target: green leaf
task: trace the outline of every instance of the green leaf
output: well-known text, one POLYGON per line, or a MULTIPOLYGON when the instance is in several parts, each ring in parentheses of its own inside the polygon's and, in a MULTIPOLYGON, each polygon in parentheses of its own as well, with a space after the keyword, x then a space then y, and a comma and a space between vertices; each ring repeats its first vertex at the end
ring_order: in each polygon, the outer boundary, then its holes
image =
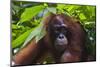
POLYGON ((12 25, 12 29, 17 29, 19 27, 17 25, 13 24, 12 25))
POLYGON ((75 7, 76 6, 71 6, 70 5, 66 6, 66 7, 68 11, 72 11, 75 7))
POLYGON ((36 44, 40 39, 44 37, 45 33, 46 33, 43 27, 43 23, 40 23, 42 24, 38 24, 40 25, 36 27, 30 34, 25 41, 22 47, 20 48, 22 48, 27 45, 28 41, 29 43, 34 37, 36 41, 36 44))
POLYGON ((56 14, 57 10, 56 12, 56 8, 52 7, 48 7, 48 9, 47 7, 48 11, 54 14, 56 14))
POLYGON ((40 6, 29 7, 31 8, 26 8, 24 12, 22 13, 20 22, 24 22, 30 20, 31 19, 36 15, 42 10, 43 10, 44 6, 42 5, 38 5, 40 6))
POLYGON ((84 14, 82 13, 81 12, 79 16, 81 20, 85 20, 86 18, 84 14))
POLYGON ((17 12, 21 9, 19 6, 18 6, 12 3, 11 6, 13 11, 16 11, 12 13, 16 14, 14 13, 17 12))
POLYGON ((66 8, 64 7, 67 5, 64 4, 57 4, 57 8, 60 9, 66 8))
POLYGON ((12 42, 12 48, 15 48, 21 46, 22 44, 31 32, 34 28, 33 28, 29 30, 24 33, 17 38, 13 41, 12 42))
POLYGON ((36 43, 42 38, 44 37, 46 33, 45 28, 44 30, 41 26, 40 29, 40 30, 35 39, 36 41, 36 43), (41 30, 41 28, 42 28, 42 29, 41 30))

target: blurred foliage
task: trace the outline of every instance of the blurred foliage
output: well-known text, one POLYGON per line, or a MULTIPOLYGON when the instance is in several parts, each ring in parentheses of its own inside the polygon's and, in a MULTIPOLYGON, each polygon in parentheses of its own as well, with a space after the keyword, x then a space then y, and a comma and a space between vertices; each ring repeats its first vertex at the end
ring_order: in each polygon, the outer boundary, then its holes
POLYGON ((37 41, 41 39, 44 35, 46 33, 41 33, 41 31, 44 32, 40 29, 42 29, 42 22, 41 22, 44 16, 50 13, 59 14, 63 13, 67 15, 71 16, 80 20, 87 34, 87 49, 88 53, 94 56, 97 54, 95 54, 96 48, 96 8, 95 6, 83 5, 71 5, 63 4, 47 3, 42 3, 28 2, 16 1, 12 1, 11 5, 12 21, 12 25, 11 23, 12 29, 12 48, 15 49, 20 48, 31 40, 31 39, 35 37, 37 41))

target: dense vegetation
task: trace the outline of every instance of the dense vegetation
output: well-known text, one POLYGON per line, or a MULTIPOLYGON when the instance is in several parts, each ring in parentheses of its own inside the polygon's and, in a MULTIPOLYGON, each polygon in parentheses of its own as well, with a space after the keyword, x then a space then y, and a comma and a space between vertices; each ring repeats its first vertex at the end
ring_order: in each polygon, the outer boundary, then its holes
POLYGON ((63 4, 47 3, 41 3, 25 2, 17 1, 13 1, 11 5, 12 20, 11 24, 12 30, 12 48, 17 50, 17 49, 21 48, 27 44, 25 43, 27 43, 34 37, 35 37, 37 41, 43 37, 45 33, 41 32, 42 21, 43 17, 50 13, 59 14, 63 13, 67 15, 71 16, 80 20, 87 34, 87 47, 88 53, 89 53, 94 56, 95 56, 96 46, 96 15, 95 11, 96 7, 95 6, 83 5, 71 5, 63 4))

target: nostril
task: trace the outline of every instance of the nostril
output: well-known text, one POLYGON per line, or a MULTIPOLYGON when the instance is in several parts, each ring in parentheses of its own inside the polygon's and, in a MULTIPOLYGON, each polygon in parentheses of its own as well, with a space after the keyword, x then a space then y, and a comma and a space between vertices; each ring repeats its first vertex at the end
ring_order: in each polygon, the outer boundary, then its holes
POLYGON ((59 39, 63 39, 65 37, 63 36, 59 36, 59 39))

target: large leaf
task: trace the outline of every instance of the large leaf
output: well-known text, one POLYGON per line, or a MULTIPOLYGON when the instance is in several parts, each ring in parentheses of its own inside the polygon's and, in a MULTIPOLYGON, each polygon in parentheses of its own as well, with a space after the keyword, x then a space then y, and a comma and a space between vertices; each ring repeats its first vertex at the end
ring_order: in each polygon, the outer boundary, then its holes
POLYGON ((48 9, 47 7, 48 11, 54 14, 56 14, 57 10, 56 12, 56 8, 52 7, 48 7, 48 9))
POLYGON ((29 43, 34 37, 36 41, 36 44, 40 39, 44 37, 45 33, 46 33, 44 28, 43 27, 43 23, 40 23, 42 24, 38 24, 40 25, 34 29, 27 38, 21 48, 22 48, 27 45, 28 41, 29 43))
POLYGON ((13 41, 12 42, 12 48, 15 48, 22 45, 22 44, 29 35, 33 29, 33 28, 29 30, 24 33, 17 38, 13 41))
POLYGON ((42 10, 43 10, 44 6, 42 5, 38 5, 40 6, 29 7, 31 8, 26 8, 22 15, 21 14, 21 18, 20 22, 22 22, 27 21, 31 19, 36 15, 42 10))

